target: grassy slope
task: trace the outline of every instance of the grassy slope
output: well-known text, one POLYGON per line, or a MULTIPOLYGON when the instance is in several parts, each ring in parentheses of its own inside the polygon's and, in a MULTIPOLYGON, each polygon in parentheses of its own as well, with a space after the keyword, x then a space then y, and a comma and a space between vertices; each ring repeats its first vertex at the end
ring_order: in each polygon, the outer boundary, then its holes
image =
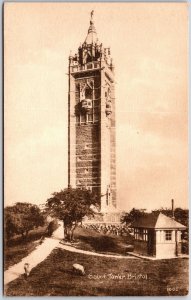
POLYGON ((19 296, 41 296, 45 295, 58 296, 88 296, 116 295, 120 296, 127 295, 183 295, 187 294, 188 284, 188 259, 181 259, 154 261, 146 261, 139 259, 119 259, 98 257, 68 252, 61 249, 54 249, 48 258, 31 271, 30 277, 26 280, 22 276, 16 280, 10 283, 5 291, 6 295, 19 296), (86 272, 86 276, 73 275, 72 268, 73 263, 81 263, 85 268, 86 272), (125 275, 127 277, 123 280, 117 279, 108 279, 108 273, 125 275), (127 279, 128 274, 136 275, 141 274, 147 274, 147 279, 127 279), (106 274, 106 278, 98 279, 93 279, 89 278, 90 273, 92 275, 102 275, 106 274), (167 292, 167 287, 177 288, 176 292, 167 292))
POLYGON ((125 255, 127 251, 127 245, 133 244, 133 239, 130 235, 126 236, 107 235, 88 229, 86 229, 79 227, 75 230, 75 237, 78 241, 77 247, 81 249, 91 251, 108 254, 114 254, 125 255))
POLYGON ((36 247, 38 244, 37 240, 39 240, 44 233, 46 229, 47 226, 43 227, 39 227, 38 229, 32 230, 29 234, 28 239, 24 240, 20 237, 18 237, 12 240, 7 245, 5 242, 4 251, 4 269, 6 270, 11 266, 19 262, 26 256, 32 252, 36 247))

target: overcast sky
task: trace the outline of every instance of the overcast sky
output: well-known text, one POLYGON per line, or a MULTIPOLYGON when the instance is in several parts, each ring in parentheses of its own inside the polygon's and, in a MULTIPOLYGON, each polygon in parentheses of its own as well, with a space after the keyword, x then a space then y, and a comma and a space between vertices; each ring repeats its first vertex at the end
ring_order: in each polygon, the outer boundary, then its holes
POLYGON ((51 193, 67 187, 67 127, 68 57, 71 49, 75 54, 80 44, 84 42, 89 25, 90 11, 94 9, 94 19, 99 39, 105 47, 110 46, 116 69, 116 73, 117 175, 118 201, 120 209, 127 210, 133 207, 150 209, 170 206, 171 199, 175 198, 175 206, 188 207, 188 186, 187 106, 188 24, 188 8, 186 3, 107 3, 5 3, 5 157, 5 206, 21 200, 37 204, 44 203, 51 193))

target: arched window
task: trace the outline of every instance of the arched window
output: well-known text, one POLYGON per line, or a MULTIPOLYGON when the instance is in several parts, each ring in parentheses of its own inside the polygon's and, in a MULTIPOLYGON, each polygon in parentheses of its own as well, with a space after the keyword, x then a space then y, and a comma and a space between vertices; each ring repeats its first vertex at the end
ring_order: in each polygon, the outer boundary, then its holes
POLYGON ((88 99, 92 99, 92 89, 88 88, 86 88, 85 93, 85 98, 88 99))

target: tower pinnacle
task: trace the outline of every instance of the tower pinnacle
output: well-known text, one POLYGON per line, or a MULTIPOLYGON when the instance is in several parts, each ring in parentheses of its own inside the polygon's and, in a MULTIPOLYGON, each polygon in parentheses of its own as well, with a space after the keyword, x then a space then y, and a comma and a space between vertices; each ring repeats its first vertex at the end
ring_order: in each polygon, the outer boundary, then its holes
POLYGON ((87 38, 86 36, 85 42, 88 44, 93 44, 98 42, 97 34, 94 24, 94 20, 93 18, 94 14, 94 10, 92 10, 90 14, 91 18, 90 16, 90 25, 88 31, 87 38))

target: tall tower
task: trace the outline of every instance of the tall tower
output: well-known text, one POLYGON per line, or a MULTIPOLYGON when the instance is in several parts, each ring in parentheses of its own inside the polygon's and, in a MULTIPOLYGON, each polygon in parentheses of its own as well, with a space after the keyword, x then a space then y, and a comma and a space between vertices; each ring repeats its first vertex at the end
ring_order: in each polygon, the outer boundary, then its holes
POLYGON ((115 92, 114 67, 110 53, 110 49, 105 47, 99 42, 94 24, 93 15, 92 10, 87 37, 83 43, 78 49, 77 54, 69 56, 69 83, 68 108, 68 184, 74 187, 85 187, 90 189, 96 193, 100 200, 100 208, 103 213, 115 212, 117 207, 116 194, 116 169, 115 146, 115 92))

